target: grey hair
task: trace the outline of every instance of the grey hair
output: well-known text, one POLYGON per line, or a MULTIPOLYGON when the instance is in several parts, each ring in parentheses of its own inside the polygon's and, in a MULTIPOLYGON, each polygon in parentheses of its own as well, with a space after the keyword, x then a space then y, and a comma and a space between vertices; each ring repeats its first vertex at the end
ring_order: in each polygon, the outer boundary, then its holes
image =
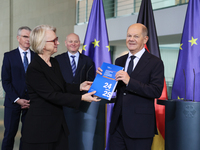
POLYGON ((22 29, 23 30, 27 30, 31 32, 31 29, 27 26, 23 26, 19 28, 17 32, 17 36, 20 36, 21 34, 22 29))

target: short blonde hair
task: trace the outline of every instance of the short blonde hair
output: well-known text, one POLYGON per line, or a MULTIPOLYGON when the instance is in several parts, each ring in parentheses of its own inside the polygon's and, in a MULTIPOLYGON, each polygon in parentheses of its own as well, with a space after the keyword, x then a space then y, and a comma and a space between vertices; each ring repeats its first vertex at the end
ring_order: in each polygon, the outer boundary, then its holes
POLYGON ((30 35, 30 44, 35 53, 40 54, 44 53, 43 52, 43 49, 45 45, 46 41, 46 32, 47 30, 51 30, 55 32, 56 34, 56 28, 52 26, 48 25, 40 25, 36 27, 32 30, 32 31, 30 35))

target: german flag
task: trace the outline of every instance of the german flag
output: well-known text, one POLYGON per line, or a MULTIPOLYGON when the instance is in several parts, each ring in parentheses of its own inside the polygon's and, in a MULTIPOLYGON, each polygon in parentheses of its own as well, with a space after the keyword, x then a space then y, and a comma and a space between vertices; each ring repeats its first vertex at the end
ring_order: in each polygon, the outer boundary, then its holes
MULTIPOLYGON (((160 55, 159 44, 158 42, 156 29, 153 12, 152 7, 151 0, 142 0, 138 17, 137 23, 141 23, 145 25, 147 27, 148 31, 149 40, 145 46, 146 50, 150 52, 152 54, 160 58, 161 58, 160 55)), ((164 150, 165 148, 165 106, 157 104, 157 100, 155 100, 155 104, 156 120, 158 135, 155 135, 152 146, 151 150, 164 150)), ((164 86, 162 94, 160 98, 158 99, 162 100, 166 100, 168 99, 167 92, 167 88, 165 80, 164 81, 164 86)))

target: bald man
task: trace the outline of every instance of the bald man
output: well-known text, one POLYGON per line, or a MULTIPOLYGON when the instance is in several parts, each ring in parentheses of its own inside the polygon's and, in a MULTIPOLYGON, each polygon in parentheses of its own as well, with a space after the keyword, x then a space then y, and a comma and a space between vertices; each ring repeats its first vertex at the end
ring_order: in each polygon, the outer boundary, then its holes
MULTIPOLYGON (((93 81, 95 77, 95 65, 92 59, 89 57, 79 53, 80 42, 78 34, 72 33, 66 36, 65 45, 68 51, 55 57, 58 60, 62 74, 66 82, 69 83, 79 84, 87 80, 88 81, 93 81)), ((80 137, 82 135, 82 131, 80 127, 80 124, 84 123, 85 119, 83 118, 86 111, 90 104, 90 103, 85 102, 81 102, 81 104, 78 110, 66 107, 63 108, 65 116, 66 121, 68 125, 70 133, 69 138, 69 149, 72 150, 76 150, 81 149, 82 145, 82 141, 80 137), (76 143, 73 142, 75 141, 76 143)))

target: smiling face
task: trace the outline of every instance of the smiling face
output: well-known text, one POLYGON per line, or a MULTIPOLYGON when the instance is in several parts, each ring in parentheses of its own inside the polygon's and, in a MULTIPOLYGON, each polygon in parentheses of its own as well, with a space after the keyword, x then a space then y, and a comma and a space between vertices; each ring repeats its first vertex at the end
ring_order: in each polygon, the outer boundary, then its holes
POLYGON ((66 38, 65 42, 65 46, 66 46, 68 51, 72 54, 76 54, 74 53, 78 52, 78 50, 80 46, 80 41, 78 35, 77 35, 73 33, 69 34, 66 38))
POLYGON ((134 24, 129 27, 127 31, 126 44, 126 45, 129 50, 133 55, 137 53, 138 52, 143 49, 144 46, 148 40, 148 37, 144 31, 144 28, 147 28, 143 25, 138 23, 136 24, 134 24))
POLYGON ((47 30, 46 33, 46 43, 44 47, 43 51, 45 51, 49 53, 51 55, 57 52, 57 50, 59 43, 57 39, 56 33, 55 32, 51 30, 47 30))
POLYGON ((24 50, 25 50, 25 51, 29 49, 30 45, 29 40, 30 35, 30 31, 28 30, 23 29, 23 31, 22 29, 20 35, 17 36, 17 39, 19 43, 19 47, 24 50))

